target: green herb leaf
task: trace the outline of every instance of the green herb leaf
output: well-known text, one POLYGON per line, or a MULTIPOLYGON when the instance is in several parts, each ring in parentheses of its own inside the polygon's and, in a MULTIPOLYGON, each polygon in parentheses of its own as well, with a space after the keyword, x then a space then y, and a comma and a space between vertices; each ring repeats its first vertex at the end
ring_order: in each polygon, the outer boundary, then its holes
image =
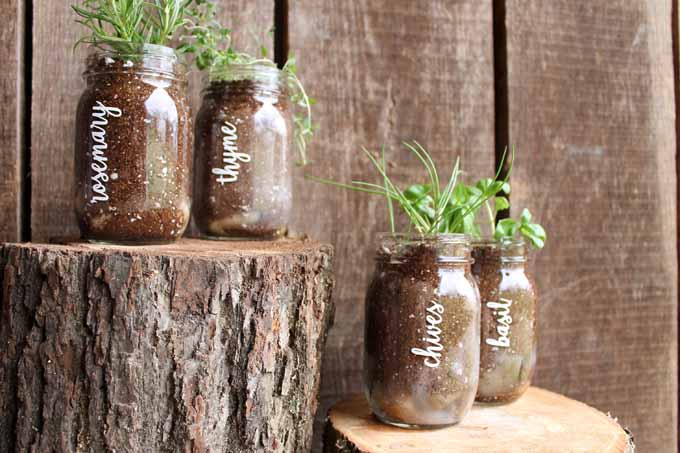
POLYGON ((495 230, 494 239, 498 240, 505 237, 514 237, 519 230, 519 223, 514 220, 515 219, 507 218, 499 221, 497 225, 495 230))
POLYGON ((89 35, 80 38, 76 44, 87 43, 97 47, 110 49, 122 53, 137 53, 142 44, 169 45, 188 22, 189 6, 193 0, 109 0, 82 0, 80 4, 71 7, 79 18, 76 22, 89 29, 89 35))
POLYGON ((507 198, 502 196, 500 197, 496 197, 495 200, 495 208, 496 212, 505 210, 510 208, 510 204, 507 198))

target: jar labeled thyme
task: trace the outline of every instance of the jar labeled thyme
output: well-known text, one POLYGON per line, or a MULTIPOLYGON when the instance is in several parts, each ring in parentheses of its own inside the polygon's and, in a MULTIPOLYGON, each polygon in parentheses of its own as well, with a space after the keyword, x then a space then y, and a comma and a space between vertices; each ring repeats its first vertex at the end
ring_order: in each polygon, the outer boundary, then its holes
POLYGON ((432 237, 387 234, 382 236, 376 258, 376 266, 366 299, 365 348, 364 363, 364 386, 368 401, 375 415, 383 422, 402 427, 423 428, 451 425, 460 422, 472 406, 478 386, 480 334, 480 302, 478 289, 470 271, 470 244, 465 235, 443 235, 432 237))
POLYGON ((186 94, 187 90, 186 68, 172 48, 147 44, 126 52, 101 51, 89 56, 84 76, 88 85, 79 102, 76 120, 75 162, 76 166, 76 210, 83 239, 116 243, 162 243, 174 241, 183 235, 190 219, 191 197, 191 172, 193 139, 191 114, 186 94))
POLYGON ((532 279, 525 270, 526 262, 525 245, 522 240, 504 239, 499 242, 486 242, 474 243, 473 254, 475 261, 473 272, 478 279, 482 304, 481 350, 480 382, 476 401, 491 403, 504 403, 516 400, 529 388, 536 362, 536 296, 532 279))
POLYGON ((287 93, 284 73, 273 66, 258 64, 219 66, 211 71, 196 125, 195 178, 194 198, 195 202, 194 221, 202 236, 212 238, 273 238, 286 234, 292 213, 293 118, 287 93))

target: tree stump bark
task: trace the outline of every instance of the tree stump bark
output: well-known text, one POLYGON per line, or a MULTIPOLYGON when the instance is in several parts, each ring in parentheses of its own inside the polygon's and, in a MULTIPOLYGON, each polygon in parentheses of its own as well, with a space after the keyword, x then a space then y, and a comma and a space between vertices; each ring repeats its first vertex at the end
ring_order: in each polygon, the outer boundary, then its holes
POLYGON ((309 450, 317 400, 321 354, 333 312, 330 300, 332 287, 331 248, 312 242, 291 241, 246 243, 186 240, 172 245, 135 248, 84 244, 62 245, 7 244, 0 246, 0 342, 0 452, 299 452, 309 450))
POLYGON ((460 425, 436 430, 407 430, 384 425, 374 418, 366 401, 361 396, 339 403, 330 410, 324 435, 324 453, 410 453, 423 452, 488 453, 501 451, 511 453, 559 453, 572 452, 633 453, 634 447, 626 432, 611 418, 584 404, 532 386, 521 399, 511 404, 499 406, 476 406, 460 425))

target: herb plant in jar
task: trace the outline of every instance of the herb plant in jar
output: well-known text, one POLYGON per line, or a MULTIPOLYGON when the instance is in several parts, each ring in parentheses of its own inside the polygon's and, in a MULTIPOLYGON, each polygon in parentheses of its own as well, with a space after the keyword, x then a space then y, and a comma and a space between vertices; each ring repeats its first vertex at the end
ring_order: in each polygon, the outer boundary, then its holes
MULTIPOLYGON (((481 336, 480 377, 477 401, 488 403, 503 403, 512 401, 520 397, 530 385, 536 363, 536 309, 537 299, 533 277, 527 268, 526 243, 537 249, 543 248, 546 238, 546 231, 541 226, 532 222, 532 216, 528 210, 524 210, 519 221, 509 218, 497 221, 498 213, 509 208, 510 185, 507 181, 498 186, 496 179, 486 178, 471 185, 459 184, 455 196, 458 205, 472 207, 465 210, 464 218, 456 232, 468 234, 472 239, 473 273, 479 284, 482 308, 481 336), (481 205, 476 201, 491 189, 497 192, 481 205), (488 223, 488 231, 482 232, 483 223, 488 223), (480 221, 487 216, 488 222, 480 221)), ((508 175, 513 170, 510 164, 508 175)))
POLYGON ((467 235, 450 233, 460 228, 466 209, 473 209, 495 194, 504 181, 498 181, 471 207, 461 207, 455 202, 460 170, 457 162, 445 187, 441 188, 438 172, 427 151, 416 143, 404 145, 424 164, 431 181, 427 184, 402 190, 388 177, 384 154, 381 160, 363 150, 382 178, 380 185, 357 181, 347 184, 316 178, 309 179, 386 198, 392 232, 380 235, 376 245, 375 269, 367 293, 365 309, 364 389, 372 411, 383 423, 410 428, 430 428, 456 424, 462 420, 473 404, 478 385, 480 342, 480 302, 478 289, 471 271, 471 246, 467 235), (410 232, 396 234, 394 202, 408 218, 410 232))
POLYGON ((306 163, 306 143, 311 134, 311 102, 296 75, 295 59, 290 59, 282 70, 264 54, 260 59, 235 50, 229 46, 229 32, 214 21, 214 5, 208 3, 203 10, 195 9, 194 20, 199 24, 193 30, 195 40, 184 49, 195 54, 196 65, 206 73, 207 82, 203 94, 203 101, 196 120, 195 134, 196 138, 195 153, 194 222, 203 237, 218 239, 244 238, 267 239, 283 236, 287 232, 293 210, 293 181, 294 145, 299 148, 302 165, 306 163), (298 116, 293 112, 296 105, 304 108, 305 116, 298 116))
POLYGON ((535 369, 537 341, 536 328, 537 297, 533 277, 527 268, 527 258, 526 243, 537 249, 543 248, 546 238, 545 231, 540 225, 533 223, 530 212, 525 209, 519 222, 509 218, 501 220, 493 233, 493 241, 478 240, 473 243, 473 256, 475 260, 473 271, 479 283, 482 303, 481 353, 480 383, 476 401, 488 403, 506 403, 516 400, 529 388, 535 369))
POLYGON ((87 85, 78 105, 76 120, 75 158, 76 180, 75 208, 83 238, 93 241, 138 244, 171 242, 181 237, 188 224, 191 206, 192 122, 187 96, 186 68, 180 56, 171 45, 176 34, 186 24, 186 9, 191 0, 158 0, 151 2, 140 0, 86 0, 72 7, 79 17, 78 22, 89 29, 89 34, 78 42, 90 44, 93 51, 87 60, 84 76, 87 85))

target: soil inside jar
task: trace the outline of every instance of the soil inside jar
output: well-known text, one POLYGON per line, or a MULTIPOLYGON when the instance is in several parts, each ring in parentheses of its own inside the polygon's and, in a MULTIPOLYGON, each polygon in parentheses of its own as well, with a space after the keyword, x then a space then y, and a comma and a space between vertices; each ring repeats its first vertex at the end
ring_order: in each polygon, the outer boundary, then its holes
POLYGON ((472 254, 474 259, 473 272, 478 281, 482 305, 481 332, 480 381, 476 401, 488 403, 506 403, 516 400, 527 390, 530 385, 536 363, 535 296, 532 283, 528 278, 519 280, 500 291, 504 271, 507 277, 509 271, 501 267, 501 252, 497 244, 474 244, 472 254), (508 347, 497 344, 504 341, 498 329, 500 320, 505 315, 505 309, 497 305, 508 306, 509 301, 508 314, 511 320, 507 337, 508 347))
POLYGON ((452 292, 439 296, 442 280, 434 248, 422 245, 409 247, 396 259, 388 251, 378 258, 375 276, 367 294, 366 317, 364 379, 366 390, 374 412, 382 421, 408 427, 433 427, 458 423, 472 405, 477 384, 479 339, 477 327, 479 320, 476 296, 452 292), (442 331, 438 336, 428 335, 428 316, 432 316, 435 304, 442 306, 441 322, 435 326, 442 331), (427 342, 426 338, 437 339, 441 347, 440 356, 436 358, 415 354, 414 349, 426 351, 429 345, 437 348, 435 343, 427 342))
POLYGON ((270 239, 286 235, 292 209, 292 174, 289 135, 292 131, 292 124, 288 112, 289 106, 285 96, 263 91, 261 82, 246 79, 233 81, 213 81, 207 89, 197 120, 196 130, 195 199, 194 219, 202 235, 215 239, 234 239, 245 238, 270 239))
POLYGON ((190 108, 186 100, 186 81, 155 73, 144 66, 142 61, 125 61, 101 58, 89 60, 88 68, 90 83, 80 102, 77 114, 76 165, 79 170, 76 205, 82 234, 85 239, 115 243, 148 244, 172 242, 182 236, 190 219, 192 144, 190 108), (111 114, 101 114, 105 106, 111 114))

